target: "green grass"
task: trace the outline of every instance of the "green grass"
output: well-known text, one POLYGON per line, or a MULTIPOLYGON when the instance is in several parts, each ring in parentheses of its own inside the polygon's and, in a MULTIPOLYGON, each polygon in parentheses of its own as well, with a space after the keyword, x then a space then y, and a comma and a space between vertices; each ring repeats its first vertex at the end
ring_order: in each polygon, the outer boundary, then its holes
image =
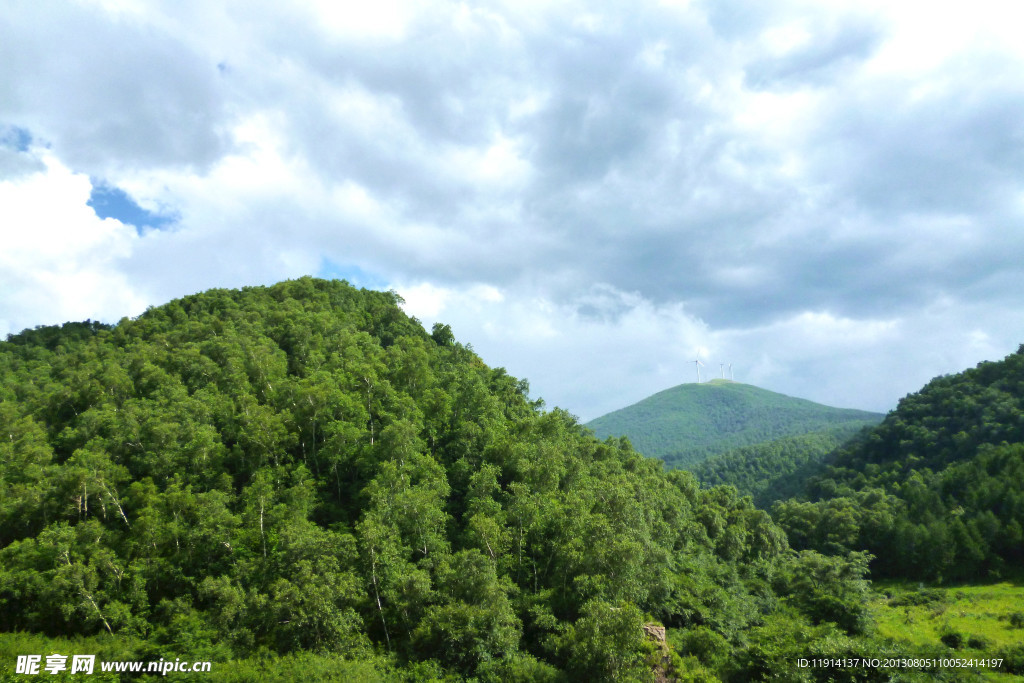
MULTIPOLYGON (((875 586, 876 593, 871 606, 877 629, 877 636, 904 644, 911 651, 929 652, 946 647, 949 656, 962 659, 1000 657, 1007 648, 1020 647, 1024 644, 1024 582, 1014 581, 985 585, 968 585, 948 587, 923 587, 917 584, 901 583, 880 583, 875 586), (949 647, 958 641, 959 647, 949 647)), ((1024 676, 985 671, 985 680, 999 681, 1024 680, 1024 676)))

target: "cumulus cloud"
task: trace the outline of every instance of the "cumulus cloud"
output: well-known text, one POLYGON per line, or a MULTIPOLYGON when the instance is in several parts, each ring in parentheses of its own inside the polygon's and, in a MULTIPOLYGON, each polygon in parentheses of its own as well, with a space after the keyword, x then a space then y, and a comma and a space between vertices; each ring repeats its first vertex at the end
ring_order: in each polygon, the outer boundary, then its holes
POLYGON ((424 283, 395 286, 405 300, 405 310, 423 321, 428 328, 436 321, 451 325, 457 339, 469 342, 480 356, 506 368, 511 374, 530 379, 532 396, 544 399, 549 406, 563 406, 586 420, 636 401, 666 387, 694 379, 686 364, 702 349, 706 358, 711 335, 705 324, 689 315, 680 304, 658 306, 634 293, 623 292, 606 285, 596 285, 569 301, 554 301, 542 291, 510 291, 479 283, 463 288, 446 288, 424 283))
POLYGON ((0 321, 0 335, 19 331, 34 322, 38 324, 86 319, 116 319, 129 312, 139 312, 144 300, 126 280, 120 266, 130 256, 137 237, 134 229, 114 219, 101 219, 86 205, 92 187, 87 176, 74 173, 50 156, 36 159, 44 169, 10 179, 0 180, 0 204, 3 208, 3 227, 0 231, 3 247, 0 251, 0 290, 4 293, 0 321))
POLYGON ((492 364, 529 378, 536 394, 588 418, 690 378, 692 355, 702 347, 711 365, 733 363, 737 379, 839 405, 885 409, 931 376, 1005 354, 1019 343, 1024 273, 1024 80, 1016 10, 1004 4, 838 2, 732 0, 628 3, 381 2, 356 7, 322 3, 145 3, 127 0, 17 3, 0 15, 0 227, 7 248, 0 254, 0 316, 8 330, 75 317, 117 318, 206 287, 262 284, 307 273, 349 276, 361 284, 395 287, 422 320, 448 322, 492 364), (87 203, 97 187, 115 188, 148 214, 176 217, 153 231, 127 215, 100 220, 87 203))
POLYGON ((44 2, 18 4, 0 18, 0 57, 4 65, 0 72, 0 119, 15 123, 57 147, 61 158, 78 170, 101 176, 115 171, 170 165, 204 168, 226 151, 220 132, 226 112, 223 91, 212 55, 196 52, 182 34, 141 12, 105 12, 102 8, 85 3, 44 2))

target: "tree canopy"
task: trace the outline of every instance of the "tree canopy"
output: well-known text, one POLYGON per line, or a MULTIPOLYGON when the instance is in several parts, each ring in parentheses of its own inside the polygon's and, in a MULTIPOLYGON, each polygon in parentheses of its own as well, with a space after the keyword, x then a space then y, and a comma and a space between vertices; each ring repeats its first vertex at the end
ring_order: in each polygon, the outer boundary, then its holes
POLYGON ((443 324, 429 332, 402 312, 397 294, 354 289, 343 282, 304 278, 267 287, 211 291, 182 298, 111 326, 88 322, 29 330, 0 343, 0 611, 3 630, 55 637, 106 635, 138 643, 145 652, 173 650, 216 660, 310 652, 385 664, 398 672, 432 671, 486 680, 650 680, 655 676, 643 623, 657 621, 673 630, 693 670, 749 675, 791 665, 780 652, 754 648, 748 634, 796 623, 823 643, 864 630, 864 556, 834 557, 791 551, 782 530, 731 487, 701 489, 695 477, 640 455, 622 438, 600 441, 563 409, 543 410, 525 382, 486 365, 443 324), (740 653, 724 660, 705 646, 717 639, 740 653))
POLYGON ((775 503, 772 514, 787 530, 793 547, 833 551, 867 550, 876 556, 871 569, 878 576, 939 580, 958 580, 998 577, 1018 569, 1024 560, 1024 347, 1000 362, 986 362, 957 375, 937 377, 920 391, 905 397, 881 424, 857 437, 829 457, 826 468, 805 479, 802 498, 775 503))

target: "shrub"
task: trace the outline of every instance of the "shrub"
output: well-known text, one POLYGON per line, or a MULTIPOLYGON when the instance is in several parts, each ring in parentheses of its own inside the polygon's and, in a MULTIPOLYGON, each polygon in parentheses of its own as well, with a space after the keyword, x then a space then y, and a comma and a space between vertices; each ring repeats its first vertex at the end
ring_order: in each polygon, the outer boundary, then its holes
POLYGON ((894 598, 889 601, 891 607, 906 606, 939 605, 947 602, 948 598, 944 591, 937 589, 927 589, 901 595, 894 598))
POLYGON ((1000 670, 1011 674, 1024 675, 1024 644, 1016 644, 1001 649, 997 656, 1003 659, 1000 670))
POLYGON ((951 630, 947 630, 942 633, 940 637, 941 642, 948 647, 955 649, 961 649, 964 644, 964 635, 958 632, 951 630))
POLYGON ((985 650, 992 645, 992 641, 987 637, 979 635, 970 635, 967 640, 967 647, 973 649, 985 650))
POLYGON ((682 654, 694 657, 704 665, 713 669, 720 667, 727 658, 730 647, 724 636, 704 626, 699 626, 694 628, 680 631, 674 630, 670 632, 671 644, 682 654))

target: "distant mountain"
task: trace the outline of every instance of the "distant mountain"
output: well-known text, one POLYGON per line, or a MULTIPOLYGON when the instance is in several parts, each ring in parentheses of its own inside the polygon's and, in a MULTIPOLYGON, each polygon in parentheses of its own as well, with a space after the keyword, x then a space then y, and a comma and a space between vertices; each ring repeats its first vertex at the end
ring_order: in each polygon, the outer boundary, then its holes
POLYGON ((699 384, 683 384, 655 394, 637 403, 597 418, 587 424, 599 438, 626 436, 637 450, 648 456, 662 459, 671 467, 685 468, 715 455, 734 449, 784 437, 822 431, 842 425, 868 426, 879 423, 884 415, 860 410, 834 408, 733 381, 718 379, 699 384))

